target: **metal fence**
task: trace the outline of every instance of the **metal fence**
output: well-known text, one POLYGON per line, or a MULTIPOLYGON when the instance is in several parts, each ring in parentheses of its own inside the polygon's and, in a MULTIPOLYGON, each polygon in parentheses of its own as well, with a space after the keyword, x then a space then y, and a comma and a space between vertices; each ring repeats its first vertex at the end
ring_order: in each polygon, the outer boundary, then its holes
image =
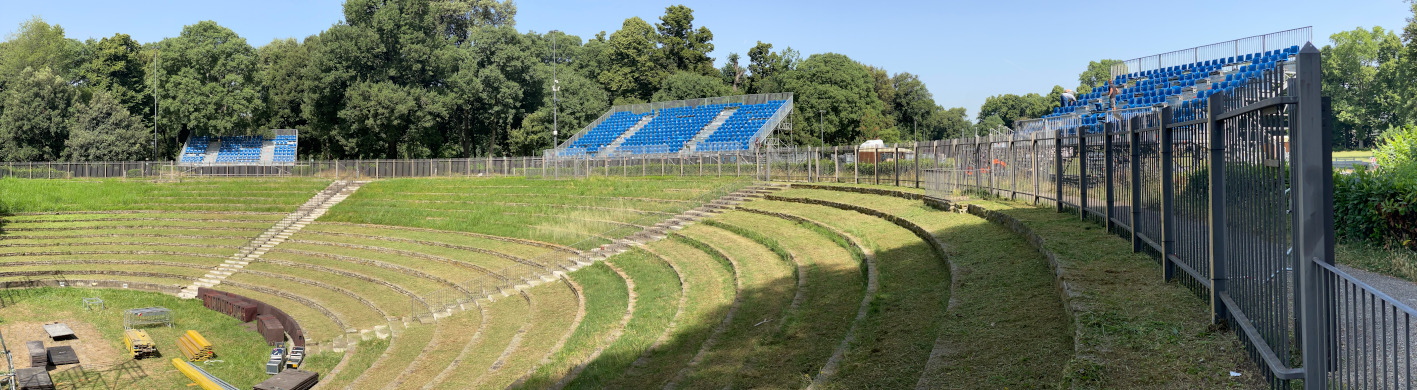
POLYGON ((945 141, 947 154, 933 156, 932 160, 954 162, 924 172, 932 196, 949 197, 975 192, 1053 205, 1059 212, 1073 212, 1132 238, 1134 250, 1158 253, 1165 277, 1176 280, 1205 296, 1214 320, 1231 326, 1274 388, 1288 388, 1292 379, 1303 379, 1304 388, 1413 388, 1413 319, 1417 311, 1333 266, 1332 166, 1329 133, 1321 125, 1319 52, 1310 45, 1297 58, 1297 67, 1275 67, 1231 95, 1214 95, 1204 103, 1112 113, 1104 122, 1084 125, 1069 117, 1020 122, 1022 132, 1005 136, 945 141))

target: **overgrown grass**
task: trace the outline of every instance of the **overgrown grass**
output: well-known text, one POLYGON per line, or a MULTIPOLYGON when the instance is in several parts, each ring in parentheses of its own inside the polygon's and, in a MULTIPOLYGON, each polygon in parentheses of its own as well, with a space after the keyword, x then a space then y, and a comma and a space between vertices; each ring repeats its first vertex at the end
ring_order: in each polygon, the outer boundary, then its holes
POLYGON ((57 180, 2 178, 0 183, 0 208, 12 213, 48 211, 109 210, 219 210, 289 212, 329 184, 329 180, 305 178, 205 179, 172 183, 159 183, 147 181, 105 180, 57 180))
POLYGON ((582 287, 586 302, 586 316, 567 341, 563 348, 551 357, 551 361, 538 367, 518 388, 533 389, 547 388, 554 384, 585 358, 604 343, 603 337, 617 327, 628 307, 628 289, 624 281, 607 266, 598 263, 569 274, 582 287))
POLYGON ((950 274, 944 263, 925 242, 907 230, 884 220, 858 213, 821 206, 771 201, 753 202, 751 207, 800 216, 828 224, 855 237, 875 252, 878 268, 879 288, 855 342, 845 356, 836 379, 828 386, 840 388, 913 388, 925 367, 943 320, 949 295, 950 274))
POLYGON ((737 380, 735 387, 755 387, 796 388, 805 387, 828 359, 849 328, 860 304, 866 283, 860 257, 854 256, 845 241, 837 242, 808 226, 777 218, 741 212, 730 212, 717 218, 737 229, 754 232, 751 236, 761 236, 760 243, 769 233, 783 247, 782 251, 790 251, 803 264, 801 277, 804 281, 799 306, 779 323, 775 332, 757 345, 737 380))
POLYGON ((681 230, 684 235, 705 243, 733 258, 739 268, 738 273, 742 287, 741 296, 742 304, 717 343, 706 354, 700 363, 680 385, 689 388, 722 388, 733 383, 740 369, 762 338, 770 336, 793 298, 796 285, 792 267, 782 261, 768 248, 747 238, 719 228, 698 224, 681 230))
POLYGON ((676 314, 681 294, 679 277, 667 263, 643 251, 634 250, 616 256, 608 260, 613 265, 621 269, 635 283, 636 305, 635 313, 627 324, 623 334, 605 349, 567 388, 600 388, 630 367, 665 331, 676 314))
POLYGON ((1338 263, 1351 266, 1368 271, 1401 278, 1410 281, 1417 282, 1417 252, 1412 251, 1405 248, 1386 248, 1377 245, 1361 242, 1340 242, 1335 248, 1335 258, 1338 263))
POLYGON ((399 388, 410 389, 422 387, 431 378, 435 377, 455 359, 458 358, 460 352, 474 337, 482 319, 478 311, 470 310, 439 319, 435 326, 434 338, 406 369, 402 376, 399 388))
MULTIPOLYGON (((131 290, 71 288, 38 288, 11 291, 17 296, 15 304, 0 309, 0 324, 38 327, 43 323, 59 321, 74 327, 92 325, 101 337, 95 339, 89 338, 65 343, 104 345, 113 354, 93 357, 82 363, 90 373, 103 372, 105 380, 118 388, 181 388, 191 381, 171 367, 170 359, 181 356, 176 339, 187 330, 196 330, 211 342, 220 362, 202 365, 208 372, 239 387, 249 387, 267 378, 262 369, 269 351, 261 335, 245 329, 236 319, 204 308, 200 301, 179 299, 165 294, 131 290), (145 327, 164 356, 136 361, 145 377, 137 378, 106 371, 106 366, 131 361, 122 342, 123 323, 122 310, 153 306, 165 307, 174 311, 175 327, 145 327), (105 309, 85 310, 81 302, 84 297, 101 297, 107 305, 105 309)), ((23 340, 16 339, 9 332, 6 340, 12 353, 23 354, 23 340)), ((27 366, 20 356, 15 356, 17 366, 27 366)), ((72 366, 61 366, 55 370, 55 376, 72 366)), ((49 347, 55 344, 44 339, 49 347)))

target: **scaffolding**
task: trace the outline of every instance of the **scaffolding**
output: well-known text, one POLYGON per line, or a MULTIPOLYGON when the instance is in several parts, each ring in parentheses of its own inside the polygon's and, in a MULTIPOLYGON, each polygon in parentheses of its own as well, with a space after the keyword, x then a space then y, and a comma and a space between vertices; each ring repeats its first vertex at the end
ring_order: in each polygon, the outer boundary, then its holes
POLYGON ((123 319, 125 329, 133 329, 138 327, 153 326, 160 326, 173 327, 173 314, 171 310, 163 307, 148 307, 148 308, 125 309, 123 319))

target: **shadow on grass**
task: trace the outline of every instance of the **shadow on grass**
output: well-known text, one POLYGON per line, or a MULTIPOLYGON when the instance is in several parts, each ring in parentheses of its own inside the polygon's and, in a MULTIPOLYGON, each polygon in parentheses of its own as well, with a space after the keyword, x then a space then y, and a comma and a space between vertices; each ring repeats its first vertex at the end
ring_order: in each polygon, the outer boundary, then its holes
MULTIPOLYGON (((904 288, 886 272, 881 277, 882 289, 874 298, 839 371, 829 388, 868 381, 886 388, 914 388, 926 375, 931 388, 1034 388, 1055 386, 1064 376, 1064 365, 1072 356, 1072 333, 1046 261, 1018 238, 995 225, 984 222, 934 232, 953 248, 948 255, 964 263, 960 297, 967 298, 947 314, 948 294, 925 300, 904 288), (941 340, 939 361, 930 364, 937 340, 941 340)), ((805 287, 814 294, 842 289, 822 282, 826 280, 854 280, 850 294, 842 294, 852 308, 847 318, 813 316, 811 301, 792 313, 784 310, 794 294, 795 278, 779 278, 741 291, 742 306, 712 345, 703 364, 688 368, 677 384, 689 388, 758 387, 774 388, 803 387, 810 383, 852 327, 852 321, 865 289, 861 269, 813 270, 805 287)), ((592 381, 585 374, 570 383, 569 388, 595 388, 610 384, 640 388, 661 387, 678 376, 731 309, 721 305, 708 309, 710 321, 677 324, 674 334, 648 354, 642 349, 603 353, 593 363, 612 379, 592 381)), ((945 266, 932 246, 916 239, 912 244, 875 252, 876 259, 917 259, 945 266)), ((949 290, 950 282, 947 272, 944 279, 909 287, 949 290)), ((534 382, 555 382, 557 378, 543 378, 534 382)), ((747 261, 781 261, 776 259, 751 259, 747 261)), ((880 263, 883 268, 898 264, 880 263)))

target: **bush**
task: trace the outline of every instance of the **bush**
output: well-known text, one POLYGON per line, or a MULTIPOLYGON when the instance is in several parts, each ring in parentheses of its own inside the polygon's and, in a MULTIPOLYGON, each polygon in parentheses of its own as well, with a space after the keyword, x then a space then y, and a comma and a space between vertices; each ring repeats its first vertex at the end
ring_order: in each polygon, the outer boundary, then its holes
POLYGON ((1360 167, 1351 174, 1334 173, 1334 200, 1335 232, 1339 238, 1388 245, 1394 244, 1417 250, 1417 183, 1411 180, 1405 180, 1383 168, 1368 170, 1360 167))
POLYGON ((1403 127, 1392 129, 1383 134, 1381 143, 1375 152, 1375 158, 1380 169, 1386 173, 1394 176, 1400 182, 1412 183, 1417 180, 1417 126, 1408 125, 1403 127))

